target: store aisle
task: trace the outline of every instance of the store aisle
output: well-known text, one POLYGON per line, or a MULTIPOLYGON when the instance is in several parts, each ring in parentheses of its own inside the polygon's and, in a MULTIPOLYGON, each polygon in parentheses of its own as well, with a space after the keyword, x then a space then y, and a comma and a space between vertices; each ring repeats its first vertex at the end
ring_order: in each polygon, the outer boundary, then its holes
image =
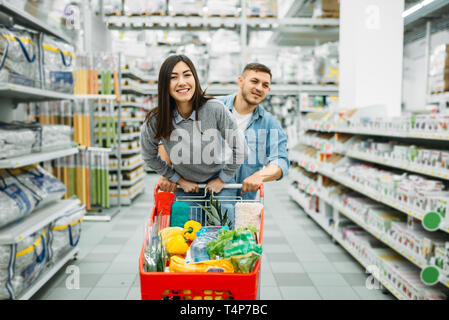
MULTIPOLYGON (((333 244, 328 235, 304 213, 300 207, 290 200, 287 192, 288 184, 287 180, 266 184, 263 254, 261 280, 261 299, 395 299, 390 294, 385 295, 379 290, 369 290, 365 288, 366 274, 363 268, 337 244, 333 244)), ((144 237, 145 227, 153 202, 152 190, 158 176, 150 173, 145 179, 146 193, 137 197, 132 206, 126 207, 109 222, 84 222, 83 231, 78 259, 70 262, 64 267, 39 291, 35 295, 32 299, 119 299, 140 299, 140 292, 138 270, 138 258, 144 237), (73 282, 74 271, 79 270, 79 289, 68 289, 73 282), (79 268, 68 268, 73 265, 79 268)))

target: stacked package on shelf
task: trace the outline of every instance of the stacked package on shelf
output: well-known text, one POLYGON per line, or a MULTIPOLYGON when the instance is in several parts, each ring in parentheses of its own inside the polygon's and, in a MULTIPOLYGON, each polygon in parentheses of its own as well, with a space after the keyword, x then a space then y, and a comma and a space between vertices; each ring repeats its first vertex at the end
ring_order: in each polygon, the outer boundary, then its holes
POLYGON ((125 15, 143 15, 158 14, 165 15, 167 11, 167 0, 154 0, 150 1, 140 0, 124 0, 124 11, 125 15))
POLYGON ((186 45, 180 46, 176 51, 177 54, 182 54, 187 56, 191 60, 195 67, 200 81, 205 81, 207 78, 209 62, 209 58, 207 52, 207 48, 204 46, 198 46, 192 43, 186 45))
POLYGON ((251 53, 250 58, 250 62, 255 62, 260 63, 265 65, 270 69, 272 76, 271 80, 271 84, 279 83, 283 83, 282 74, 282 67, 278 58, 278 54, 270 52, 264 52, 261 49, 257 48, 254 53, 251 53))
POLYGON ((204 0, 204 14, 211 16, 219 16, 223 15, 228 16, 235 16, 239 15, 241 10, 240 7, 240 0, 204 0))
POLYGON ((15 299, 40 276, 45 267, 47 255, 47 244, 46 235, 47 227, 27 237, 15 244, 9 245, 0 245, 0 300, 11 299, 15 299))
POLYGON ((0 158, 6 158, 13 157, 34 152, 42 152, 68 148, 71 146, 71 129, 69 126, 61 125, 52 125, 28 124, 19 122, 9 123, 0 122, 0 151, 5 151, 0 153, 0 158))
POLYGON ((246 13, 250 16, 272 17, 277 17, 278 9, 277 4, 278 6, 277 0, 249 0, 247 1, 248 9, 248 13, 246 13))
POLYGON ((315 48, 315 55, 320 61, 320 67, 321 83, 339 83, 339 60, 338 41, 333 43, 327 43, 322 45, 315 48))
POLYGON ((41 83, 39 55, 38 37, 36 32, 20 28, 6 28, 0 25, 0 56, 2 56, 2 62, 0 65, 0 82, 11 83, 33 87, 40 87, 41 83))
POLYGON ((294 48, 284 49, 280 52, 278 57, 282 72, 282 83, 318 83, 320 80, 320 70, 319 59, 312 53, 300 47, 292 47, 294 48))
POLYGON ((20 104, 25 107, 26 113, 26 118, 25 118, 27 122, 37 122, 41 124, 52 124, 62 125, 73 126, 74 106, 74 102, 66 100, 60 100, 56 101, 34 102, 20 104))
POLYGON ((72 94, 74 87, 74 83, 73 74, 76 56, 74 54, 74 48, 73 46, 54 37, 43 33, 42 48, 42 57, 43 81, 46 89, 53 91, 57 91, 72 94))
POLYGON ((214 66, 209 68, 208 75, 208 82, 236 82, 241 71, 240 68, 240 55, 241 51, 240 44, 240 35, 234 31, 223 29, 219 29, 212 35, 209 51, 209 66, 214 66))
POLYGON ((114 15, 120 13, 122 10, 122 0, 103 0, 103 9, 106 16, 114 15))
POLYGON ((59 260, 72 249, 76 247, 79 243, 81 235, 81 230, 83 218, 85 211, 84 207, 79 207, 66 213, 51 224, 48 230, 48 244, 49 252, 48 254, 49 260, 55 262, 59 260))
POLYGON ((178 15, 188 15, 201 16, 203 13, 203 0, 169 0, 168 3, 168 13, 173 16, 178 15))
POLYGON ((313 17, 317 18, 337 18, 339 17, 340 5, 340 0, 316 0, 314 3, 313 17))
POLYGON ((19 220, 28 215, 36 208, 47 203, 61 199, 66 192, 66 188, 64 184, 52 176, 38 165, 33 165, 11 170, 0 170, 0 227, 2 227, 19 220))
POLYGON ((449 91, 449 44, 443 44, 435 48, 430 57, 429 83, 431 93, 437 93, 447 91, 449 91))

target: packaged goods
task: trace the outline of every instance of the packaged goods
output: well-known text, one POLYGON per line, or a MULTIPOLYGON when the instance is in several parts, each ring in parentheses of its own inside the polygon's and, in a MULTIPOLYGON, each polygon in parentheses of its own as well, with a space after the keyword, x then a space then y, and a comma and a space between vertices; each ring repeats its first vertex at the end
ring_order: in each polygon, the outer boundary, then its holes
POLYGON ((272 16, 276 17, 277 15, 278 10, 277 5, 277 0, 248 0, 248 15, 263 16, 272 16))
POLYGON ((449 91, 449 44, 443 44, 435 48, 430 57, 429 82, 429 86, 432 93, 436 93, 445 91, 449 91))
POLYGON ((44 33, 42 43, 42 49, 43 61, 42 65, 44 84, 46 89, 68 93, 73 93, 73 89, 74 83, 73 74, 75 61, 74 48, 73 46, 44 33))
POLYGON ((79 244, 81 233, 81 226, 85 212, 85 208, 78 208, 70 212, 67 213, 53 222, 49 229, 49 242, 48 240, 49 258, 53 261, 58 261, 65 254, 79 244))
POLYGON ((30 190, 24 186, 5 170, 0 170, 0 227, 1 227, 18 220, 32 212, 37 205, 38 201, 30 190))
POLYGON ((35 143, 36 139, 35 133, 31 130, 27 129, 7 130, 3 128, 0 122, 0 159, 6 158, 10 158, 27 154, 31 153, 32 147, 35 143))
POLYGON ((261 213, 264 206, 260 203, 235 203, 235 228, 247 227, 251 225, 257 227, 255 228, 260 228, 261 218, 261 213))
POLYGON ((216 240, 219 234, 222 229, 229 229, 226 227, 209 226, 207 227, 202 227, 196 234, 196 238, 192 243, 190 247, 190 256, 189 254, 190 262, 199 262, 211 259, 210 258, 206 248, 208 243, 216 240))
POLYGON ((140 0, 125 0, 124 5, 124 11, 126 15, 142 15, 146 13, 166 13, 167 9, 167 0, 154 0, 150 1, 140 0))
POLYGON ((46 232, 43 230, 33 234, 14 244, 0 246, 0 299, 15 299, 24 289, 28 287, 39 277, 45 266, 47 254, 46 241, 46 232))
POLYGON ((250 226, 249 227, 232 230, 228 230, 224 229, 220 231, 217 240, 211 241, 207 244, 207 251, 211 259, 217 259, 221 257, 225 257, 225 255, 229 257, 233 255, 245 254, 251 251, 255 251, 255 252, 260 254, 262 249, 261 245, 255 243, 255 239, 253 234, 259 231, 257 228, 250 226), (226 253, 224 252, 226 247, 226 253))
POLYGON ((339 16, 340 4, 340 0, 316 0, 314 3, 313 17, 328 18, 338 18, 339 16))
POLYGON ((37 33, 21 28, 7 28, 0 26, 0 55, 2 59, 0 63, 0 82, 11 83, 34 87, 40 87, 40 83, 41 79, 39 70, 40 66, 39 62, 38 53, 39 49, 37 43, 38 40, 37 33))
POLYGON ((169 268, 170 272, 201 272, 199 273, 208 272, 233 273, 234 271, 233 265, 229 261, 224 259, 222 260, 209 260, 200 262, 192 263, 186 263, 186 260, 178 256, 172 256, 170 259, 170 263, 169 268))
POLYGON ((170 225, 172 227, 179 227, 183 228, 185 223, 189 220, 190 214, 190 208, 189 204, 186 203, 181 201, 176 201, 172 204, 171 208, 170 225))
POLYGON ((204 14, 207 15, 238 15, 241 11, 239 7, 240 5, 240 1, 238 0, 205 0, 204 3, 204 14))
POLYGON ((203 11, 203 0, 172 0, 168 1, 168 10, 169 14, 174 15, 202 15, 203 11))

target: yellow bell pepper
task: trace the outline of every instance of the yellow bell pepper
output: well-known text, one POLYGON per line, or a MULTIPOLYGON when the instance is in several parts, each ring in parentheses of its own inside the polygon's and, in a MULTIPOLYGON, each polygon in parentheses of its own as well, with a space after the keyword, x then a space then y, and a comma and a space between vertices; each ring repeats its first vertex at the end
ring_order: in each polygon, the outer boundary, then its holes
POLYGON ((159 234, 161 237, 164 248, 166 248, 168 242, 171 238, 172 237, 176 235, 182 235, 183 233, 183 229, 179 227, 169 227, 162 229, 159 233, 159 234))
POLYGON ((192 220, 188 220, 184 225, 184 238, 188 240, 192 241, 196 238, 196 234, 202 227, 202 226, 199 222, 192 220))
POLYGON ((180 233, 169 238, 168 242, 167 243, 167 251, 169 254, 180 255, 184 255, 188 252, 189 246, 184 238, 180 233))

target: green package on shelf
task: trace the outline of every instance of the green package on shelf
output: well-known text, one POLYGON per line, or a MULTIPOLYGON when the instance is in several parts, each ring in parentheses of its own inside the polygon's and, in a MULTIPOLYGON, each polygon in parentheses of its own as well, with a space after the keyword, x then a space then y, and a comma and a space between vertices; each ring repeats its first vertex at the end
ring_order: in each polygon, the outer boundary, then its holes
POLYGON ((190 212, 190 205, 184 202, 181 201, 177 201, 173 203, 171 207, 170 224, 171 227, 175 227, 175 226, 183 228, 185 223, 189 220, 190 212))

